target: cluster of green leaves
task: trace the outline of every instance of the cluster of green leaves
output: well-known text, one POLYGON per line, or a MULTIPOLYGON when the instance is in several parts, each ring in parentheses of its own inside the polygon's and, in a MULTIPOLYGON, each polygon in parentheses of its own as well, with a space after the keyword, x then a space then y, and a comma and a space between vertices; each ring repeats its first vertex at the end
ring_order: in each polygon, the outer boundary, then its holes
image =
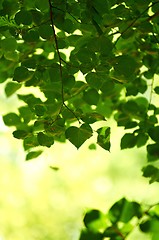
POLYGON ((0 0, 0 7, 1 16, 0 21, 0 84, 7 80, 5 91, 7 98, 17 93, 18 99, 26 104, 20 107, 17 113, 12 112, 3 116, 4 122, 7 126, 13 126, 17 129, 13 133, 14 137, 23 140, 24 148, 27 152, 27 160, 31 159, 40 155, 42 150, 34 150, 39 146, 51 147, 55 141, 64 141, 68 139, 78 149, 85 141, 91 137, 94 131, 93 124, 98 121, 104 121, 103 128, 97 129, 97 144, 109 151, 110 147, 110 127, 105 124, 106 118, 113 116, 118 126, 122 126, 127 130, 121 140, 121 149, 146 146, 149 165, 143 169, 143 175, 150 178, 150 182, 159 181, 158 168, 152 163, 159 159, 159 127, 158 122, 159 108, 156 103, 152 102, 152 94, 159 95, 159 86, 154 86, 154 76, 159 73, 158 58, 158 46, 159 20, 158 13, 159 1, 153 1, 135 2, 130 0, 126 1, 74 0, 34 0, 30 1, 26 0, 0 0), (18 90, 24 87, 37 87, 45 95, 45 100, 32 94, 18 94, 18 90), (70 47, 72 49, 69 58, 61 51, 70 47), (83 74, 84 80, 77 80, 76 76, 79 72, 83 74), (79 126, 74 126, 73 123, 79 121, 79 126))
MULTIPOLYGON (((18 99, 24 103, 16 112, 11 112, 3 116, 4 123, 8 126, 15 126, 13 137, 23 140, 23 147, 27 152, 26 161, 39 156, 42 152, 39 146, 50 147, 57 141, 65 142, 67 138, 77 149, 94 133, 93 124, 99 121, 103 121, 103 127, 96 130, 97 138, 97 144, 106 150, 110 151, 110 127, 106 123, 106 118, 113 117, 119 126, 124 127, 126 131, 121 140, 121 149, 146 146, 148 163, 143 169, 143 176, 150 178, 150 183, 159 182, 159 170, 156 163, 159 159, 159 127, 158 122, 159 108, 156 102, 152 101, 152 95, 159 95, 159 86, 155 85, 154 77, 159 73, 158 57, 159 49, 159 16, 158 12, 159 1, 155 0, 135 1, 129 0, 125 1, 119 0, 50 0, 46 1, 40 0, 0 0, 0 84, 6 81, 5 92, 7 97, 17 94, 18 99), (33 92, 29 94, 19 94, 19 90, 23 91, 24 87, 34 87, 39 89, 45 98, 35 96, 33 92), (69 57, 64 54, 63 49, 73 48, 69 57), (77 75, 80 71, 85 79, 77 80, 77 75), (80 125, 74 125, 76 121, 80 125)), ((84 217, 86 229, 81 235, 81 239, 102 239, 106 237, 113 239, 125 239, 125 235, 132 231, 131 221, 134 216, 142 231, 157 231, 158 225, 158 214, 152 211, 143 212, 139 204, 130 202, 124 199, 115 204, 110 210, 107 218, 108 224, 102 233, 97 231, 98 227, 92 228, 92 220, 101 220, 99 212, 93 210, 84 217), (141 221, 144 213, 147 220, 141 221)), ((91 145, 89 149, 94 149, 96 145, 91 145)))
POLYGON ((157 204, 153 206, 142 206, 138 203, 129 201, 123 197, 122 199, 115 203, 109 210, 106 214, 96 209, 91 210, 86 213, 83 220, 84 224, 84 228, 80 236, 80 240, 102 240, 106 239, 115 240, 120 240, 127 239, 131 235, 137 230, 143 236, 147 237, 151 234, 151 239, 158 239, 159 233, 159 205, 157 204))

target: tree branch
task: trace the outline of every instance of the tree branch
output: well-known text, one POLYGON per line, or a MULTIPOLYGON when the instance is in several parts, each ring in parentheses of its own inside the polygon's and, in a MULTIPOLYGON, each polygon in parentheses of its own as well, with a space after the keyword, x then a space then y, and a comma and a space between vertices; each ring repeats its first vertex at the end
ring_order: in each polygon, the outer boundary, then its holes
POLYGON ((73 111, 65 104, 64 93, 63 75, 62 66, 62 60, 59 49, 58 44, 57 36, 56 34, 54 22, 53 12, 52 8, 53 10, 53 4, 52 6, 51 0, 47 0, 49 1, 50 17, 51 25, 53 33, 53 35, 55 43, 55 48, 58 56, 59 64, 60 79, 61 81, 61 91, 62 103, 59 114, 60 114, 61 111, 63 106, 69 110, 75 117, 78 121, 80 124, 80 120, 79 119, 73 111))

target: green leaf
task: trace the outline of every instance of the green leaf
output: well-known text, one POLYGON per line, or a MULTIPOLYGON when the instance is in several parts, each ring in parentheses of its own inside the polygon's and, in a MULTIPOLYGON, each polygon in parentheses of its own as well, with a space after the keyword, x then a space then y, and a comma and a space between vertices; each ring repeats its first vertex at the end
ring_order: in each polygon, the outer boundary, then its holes
POLYGON ((117 239, 121 240, 123 239, 119 238, 118 237, 117 231, 120 231, 118 229, 111 226, 111 227, 106 228, 103 234, 104 236, 105 237, 109 239, 116 239, 119 240, 117 239))
POLYGON ((86 76, 86 80, 87 82, 91 87, 96 89, 99 90, 103 83, 103 82, 100 76, 96 75, 98 74, 94 72, 89 72, 86 76))
POLYGON ((84 221, 85 226, 88 227, 89 227, 89 223, 90 224, 94 221, 95 221, 100 218, 101 212, 99 210, 93 209, 95 210, 92 210, 86 213, 86 214, 83 221, 84 221))
POLYGON ((150 128, 148 132, 150 137, 152 137, 150 138, 156 142, 159 142, 159 126, 155 126, 155 127, 150 128))
POLYGON ((32 134, 33 135, 29 134, 24 140, 23 144, 24 150, 27 150, 31 148, 39 146, 39 143, 36 136, 32 134))
POLYGON ((93 143, 89 145, 89 149, 92 150, 96 150, 96 145, 93 143))
POLYGON ((155 93, 158 94, 159 94, 159 86, 158 86, 154 88, 155 93))
POLYGON ((14 72, 13 81, 22 82, 30 80, 33 76, 34 72, 33 71, 29 71, 26 67, 20 66, 22 67, 17 67, 14 72))
POLYGON ((136 70, 138 65, 134 58, 128 55, 124 55, 116 57, 116 63, 114 67, 115 73, 118 76, 122 76, 122 75, 127 78, 129 79, 134 74, 136 70))
POLYGON ((4 54, 5 59, 9 60, 10 61, 17 62, 19 59, 19 53, 17 52, 6 51, 4 54))
POLYGON ((3 116, 3 120, 5 124, 5 125, 10 126, 16 126, 20 124, 21 124, 21 120, 19 116, 17 114, 13 113, 9 113, 3 116))
POLYGON ((9 51, 13 52, 17 47, 17 43, 15 38, 11 37, 10 38, 6 38, 1 41, 1 46, 4 52, 6 51, 11 52, 9 51))
POLYGON ((85 122, 89 124, 91 124, 98 121, 106 121, 105 117, 101 114, 100 114, 97 112, 89 112, 91 113, 87 113, 81 116, 81 119, 85 122))
POLYGON ((98 135, 97 140, 97 144, 106 150, 110 151, 110 145, 111 147, 110 140, 110 127, 101 127, 103 128, 99 128, 97 131, 98 135))
POLYGON ((87 239, 92 240, 103 240, 103 234, 99 232, 95 232, 90 230, 84 231, 84 229, 81 233, 79 240, 89 240, 87 239))
POLYGON ((130 133, 126 133, 122 138, 121 140, 121 144, 120 145, 121 149, 132 148, 136 145, 137 139, 137 138, 134 134, 130 133))
POLYGON ((27 131, 23 130, 17 130, 13 132, 13 136, 18 139, 23 139, 27 137, 28 133, 27 131))
POLYGON ((83 98, 88 104, 93 105, 97 105, 100 97, 99 92, 98 94, 97 90, 93 89, 89 89, 89 90, 84 92, 83 97, 83 98))
POLYGON ((33 22, 35 25, 39 25, 41 22, 43 16, 42 12, 41 12, 36 9, 31 9, 30 11, 32 15, 33 22))
POLYGON ((143 133, 139 133, 137 136, 137 144, 136 144, 138 148, 143 146, 146 145, 146 141, 147 142, 149 138, 147 134, 143 133))
POLYGON ((151 229, 151 221, 149 220, 146 220, 142 221, 142 222, 139 226, 141 231, 145 233, 149 233, 151 229))
POLYGON ((6 85, 5 89, 5 93, 7 97, 9 97, 14 94, 17 90, 21 88, 21 84, 14 82, 8 82, 6 85))
POLYGON ((28 11, 23 9, 19 11, 18 11, 15 16, 15 21, 19 26, 20 24, 27 25, 31 25, 32 21, 32 16, 30 12, 31 11, 28 11))
POLYGON ((54 138, 51 136, 47 136, 49 135, 42 133, 44 132, 39 132, 37 136, 38 141, 41 146, 45 146, 49 148, 54 144, 54 138))
POLYGON ((39 32, 36 30, 31 30, 27 32, 23 35, 23 39, 27 42, 32 43, 33 42, 37 42, 39 39, 39 32))
POLYGON ((92 136, 92 131, 91 127, 87 124, 82 124, 80 128, 73 126, 70 127, 66 130, 65 135, 66 133, 66 138, 78 149, 84 142, 92 136))
POLYGON ((34 114, 33 113, 28 106, 23 106, 18 109, 20 114, 20 117, 23 119, 24 123, 29 123, 32 119, 33 117, 34 119, 34 114))
POLYGON ((35 2, 35 6, 42 12, 43 12, 49 9, 49 2, 47 1, 40 0, 36 0, 35 2))
POLYGON ((42 152, 43 151, 33 151, 29 152, 26 156, 26 159, 27 161, 38 157, 42 152))
POLYGON ((110 208, 109 212, 109 216, 112 223, 115 224, 115 223, 120 221, 124 223, 126 223, 130 221, 134 216, 137 216, 139 219, 142 215, 142 213, 141 208, 139 204, 135 202, 130 202, 128 201, 124 198, 123 198, 117 202, 110 208))
POLYGON ((46 111, 46 107, 43 105, 38 104, 34 106, 34 110, 36 115, 39 116, 43 116, 44 115, 46 111))
POLYGON ((154 143, 156 144, 151 144, 147 145, 148 159, 149 163, 151 161, 155 161, 159 159, 159 143, 154 143))
POLYGON ((41 25, 39 28, 39 35, 44 39, 49 39, 52 35, 53 37, 53 31, 51 26, 49 25, 41 25))
POLYGON ((101 54, 101 55, 106 56, 107 56, 112 52, 113 46, 113 45, 109 38, 105 37, 106 36, 101 36, 98 41, 99 43, 99 50, 101 54))
POLYGON ((153 165, 149 165, 147 166, 142 169, 143 175, 144 177, 149 178, 150 178, 150 182, 149 180, 150 183, 156 182, 159 182, 159 169, 153 166, 153 165))

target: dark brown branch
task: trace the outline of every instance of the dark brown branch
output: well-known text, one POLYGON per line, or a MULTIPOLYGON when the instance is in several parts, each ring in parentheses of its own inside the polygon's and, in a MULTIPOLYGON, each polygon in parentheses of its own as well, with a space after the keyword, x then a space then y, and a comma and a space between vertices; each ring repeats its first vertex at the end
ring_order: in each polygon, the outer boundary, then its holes
POLYGON ((55 43, 55 48, 58 56, 59 62, 60 79, 61 81, 61 91, 62 103, 61 108, 59 114, 61 111, 63 106, 69 110, 75 117, 78 121, 80 123, 79 119, 78 118, 74 112, 65 104, 64 93, 63 75, 62 66, 62 60, 59 49, 58 44, 57 37, 55 29, 53 13, 53 9, 52 11, 53 7, 51 1, 52 0, 47 0, 49 1, 50 17, 51 25, 53 33, 53 35, 55 43))

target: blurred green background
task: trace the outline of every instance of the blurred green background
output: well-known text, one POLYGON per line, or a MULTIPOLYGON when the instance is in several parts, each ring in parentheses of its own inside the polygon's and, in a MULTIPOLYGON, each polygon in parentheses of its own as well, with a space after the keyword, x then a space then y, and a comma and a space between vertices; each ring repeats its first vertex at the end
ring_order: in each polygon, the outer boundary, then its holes
MULTIPOLYGON (((105 124, 112 127, 112 144, 111 153, 107 152, 99 147, 95 150, 88 150, 88 145, 92 142, 92 138, 78 150, 68 142, 65 144, 55 143, 51 149, 45 149, 44 153, 37 159, 26 162, 22 146, 22 141, 12 138, 12 128, 5 127, 1 117, 0 122, 0 140, 1 144, 0 157, 1 161, 0 174, 0 240, 50 240, 54 239, 61 240, 77 240, 83 225, 82 220, 85 212, 91 208, 96 208, 106 212, 112 204, 123 196, 131 200, 139 201, 141 203, 152 204, 158 201, 159 194, 157 182, 149 185, 148 180, 142 177, 141 169, 146 162, 145 148, 129 150, 120 150, 120 138, 122 135, 122 128, 118 129, 112 120, 108 120, 105 124)), ((0 111, 2 115, 17 109, 18 103, 16 97, 12 96, 8 100, 5 96, 3 90, 3 85, 1 85, 0 102, 0 111)), ((144 235, 135 231, 129 239, 149 239, 144 235)))

